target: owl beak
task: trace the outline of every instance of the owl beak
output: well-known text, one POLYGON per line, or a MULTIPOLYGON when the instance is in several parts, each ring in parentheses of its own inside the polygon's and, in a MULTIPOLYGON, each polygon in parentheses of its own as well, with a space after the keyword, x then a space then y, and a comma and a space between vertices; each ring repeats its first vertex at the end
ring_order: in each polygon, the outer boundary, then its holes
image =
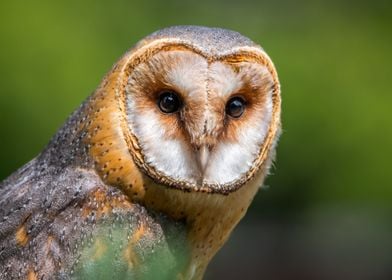
POLYGON ((209 149, 206 145, 202 145, 198 150, 198 152, 197 157, 200 170, 203 175, 206 169, 209 157, 209 149))

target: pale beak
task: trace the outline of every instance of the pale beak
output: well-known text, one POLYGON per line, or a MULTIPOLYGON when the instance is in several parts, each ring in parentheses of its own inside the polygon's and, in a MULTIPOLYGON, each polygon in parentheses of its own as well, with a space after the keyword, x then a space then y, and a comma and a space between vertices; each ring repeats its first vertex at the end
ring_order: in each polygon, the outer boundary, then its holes
POLYGON ((197 157, 200 170, 203 175, 205 171, 205 170, 207 166, 208 161, 210 152, 209 151, 208 147, 205 144, 198 149, 198 152, 197 157))

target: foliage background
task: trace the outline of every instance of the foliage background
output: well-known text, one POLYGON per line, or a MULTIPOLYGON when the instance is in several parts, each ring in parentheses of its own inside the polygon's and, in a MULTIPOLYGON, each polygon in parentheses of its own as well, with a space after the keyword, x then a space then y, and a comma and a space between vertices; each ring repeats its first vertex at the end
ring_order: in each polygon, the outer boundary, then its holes
POLYGON ((231 240, 218 255, 208 270, 207 279, 367 279, 392 279, 392 174, 390 170, 392 153, 392 97, 390 88, 392 59, 391 52, 391 2, 386 0, 362 1, 304 1, 258 1, 182 1, 178 0, 156 1, 76 1, 9 1, 0 2, 0 147, 0 179, 4 178, 39 152, 71 112, 92 92, 115 61, 140 38, 162 27, 181 24, 192 24, 223 27, 239 31, 262 45, 275 62, 282 82, 284 131, 279 145, 276 166, 266 183, 268 187, 260 191, 246 217, 234 233, 231 240))

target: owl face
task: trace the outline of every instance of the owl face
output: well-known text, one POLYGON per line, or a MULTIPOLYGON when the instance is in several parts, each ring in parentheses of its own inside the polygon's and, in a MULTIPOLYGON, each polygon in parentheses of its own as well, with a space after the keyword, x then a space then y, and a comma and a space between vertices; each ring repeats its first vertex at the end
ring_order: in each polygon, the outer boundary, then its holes
POLYGON ((266 66, 251 57, 244 55, 232 56, 225 58, 213 59, 189 49, 162 49, 131 68, 125 84, 125 100, 128 129, 136 140, 143 162, 138 164, 155 180, 169 186, 195 191, 229 192, 237 188, 252 176, 260 166, 260 159, 273 116, 273 93, 275 84, 272 75, 266 66))

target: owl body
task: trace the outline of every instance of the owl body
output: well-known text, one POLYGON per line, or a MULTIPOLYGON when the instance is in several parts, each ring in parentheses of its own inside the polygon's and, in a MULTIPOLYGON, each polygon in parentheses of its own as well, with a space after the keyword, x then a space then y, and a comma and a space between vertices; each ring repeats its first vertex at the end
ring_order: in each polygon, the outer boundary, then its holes
POLYGON ((276 71, 270 59, 260 47, 236 32, 214 28, 185 26, 163 29, 145 38, 119 60, 97 89, 70 117, 41 154, 0 184, 0 279, 105 279, 115 275, 119 279, 200 279, 211 259, 227 239, 234 227, 243 216, 264 179, 271 162, 280 129, 280 90, 276 71))

